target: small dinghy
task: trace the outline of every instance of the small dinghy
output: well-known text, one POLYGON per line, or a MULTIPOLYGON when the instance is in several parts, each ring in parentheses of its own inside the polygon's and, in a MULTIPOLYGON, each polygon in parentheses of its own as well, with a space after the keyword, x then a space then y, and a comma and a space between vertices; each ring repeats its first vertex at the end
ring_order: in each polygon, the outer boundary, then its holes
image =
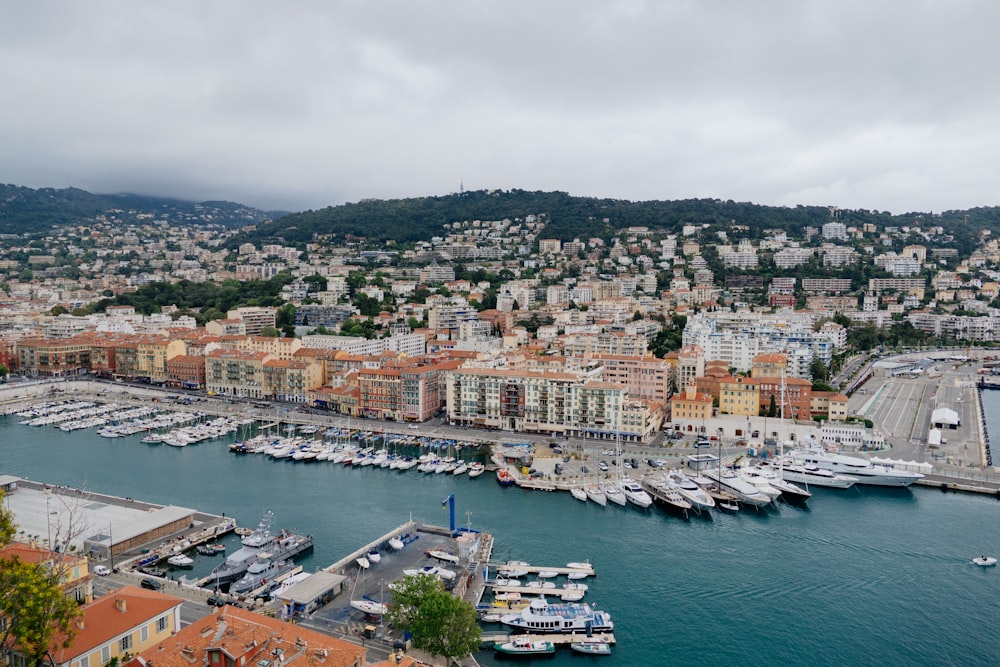
POLYGON ((997 563, 997 559, 989 556, 984 555, 976 558, 974 558, 972 562, 978 566, 982 567, 986 567, 995 566, 997 563))

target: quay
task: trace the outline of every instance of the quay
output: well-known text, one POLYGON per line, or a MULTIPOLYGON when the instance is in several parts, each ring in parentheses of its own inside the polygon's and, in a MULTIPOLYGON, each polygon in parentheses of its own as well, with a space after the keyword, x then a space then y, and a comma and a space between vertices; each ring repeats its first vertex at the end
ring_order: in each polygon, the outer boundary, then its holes
POLYGON ((576 566, 552 567, 540 566, 528 564, 522 564, 514 562, 503 562, 501 563, 489 563, 496 569, 498 573, 502 573, 514 571, 523 571, 536 574, 540 572, 551 573, 558 575, 581 574, 587 576, 595 576, 595 571, 591 565, 582 563, 576 566))
POLYGON ((516 637, 530 636, 531 640, 549 642, 556 645, 565 645, 582 641, 597 642, 604 642, 612 645, 616 643, 615 635, 611 633, 595 633, 591 634, 575 633, 532 634, 531 635, 504 633, 482 633, 481 638, 482 644, 505 643, 511 641, 516 637))

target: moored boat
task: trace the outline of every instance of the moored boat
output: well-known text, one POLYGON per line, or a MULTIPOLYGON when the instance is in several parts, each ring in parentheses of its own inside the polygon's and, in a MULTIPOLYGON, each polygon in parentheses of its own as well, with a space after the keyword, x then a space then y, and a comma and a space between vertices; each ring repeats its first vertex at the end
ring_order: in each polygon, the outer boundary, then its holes
POLYGON ((496 472, 497 479, 498 483, 502 486, 512 486, 515 482, 513 476, 510 471, 505 468, 499 468, 496 472))
POLYGON ((571 650, 588 655, 611 655, 611 647, 609 643, 604 641, 588 640, 589 641, 574 642, 570 644, 571 650))
POLYGON ((194 560, 182 553, 178 553, 168 558, 167 563, 173 567, 182 568, 189 568, 193 567, 194 560))
POLYGON ((518 636, 507 642, 499 643, 501 642, 494 643, 493 647, 495 651, 511 655, 534 655, 551 654, 555 652, 555 647, 552 642, 537 640, 533 640, 527 636, 518 636))

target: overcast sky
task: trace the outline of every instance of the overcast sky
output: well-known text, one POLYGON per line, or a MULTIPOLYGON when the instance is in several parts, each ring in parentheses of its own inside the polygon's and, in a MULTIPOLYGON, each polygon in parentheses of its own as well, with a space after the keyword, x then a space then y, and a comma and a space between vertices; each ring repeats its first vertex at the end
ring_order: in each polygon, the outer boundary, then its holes
POLYGON ((194 199, 228 199, 266 208, 301 210, 362 199, 439 195, 465 189, 518 188, 637 200, 712 197, 779 205, 816 204, 907 212, 1000 204, 1000 87, 998 83, 1000 2, 953 0, 738 0, 390 2, 384 1, 79 2, 3 2, 0 12, 0 182, 37 187, 78 187, 95 192, 134 192, 194 199))

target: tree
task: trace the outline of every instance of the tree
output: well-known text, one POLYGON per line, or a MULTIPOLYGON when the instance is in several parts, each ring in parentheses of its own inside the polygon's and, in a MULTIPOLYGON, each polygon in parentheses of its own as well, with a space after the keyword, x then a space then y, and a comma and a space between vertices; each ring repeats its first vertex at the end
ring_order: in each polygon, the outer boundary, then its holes
POLYGON ((767 416, 772 418, 777 416, 777 411, 776 400, 773 392, 770 397, 769 406, 767 412, 767 416))
POLYGON ((263 337, 281 337, 281 332, 277 328, 269 326, 264 326, 261 330, 259 335, 263 337))
POLYGON ((811 375, 814 382, 826 382, 829 378, 829 370, 820 358, 814 358, 810 366, 811 375))
POLYGON ((480 631, 475 610, 470 604, 453 596, 446 591, 442 582, 434 576, 422 575, 405 576, 393 585, 393 605, 388 614, 389 620, 393 625, 411 631, 414 646, 433 655, 454 658, 463 657, 479 649, 480 631))
POLYGON ((65 314, 69 314, 69 310, 66 307, 61 305, 58 305, 53 307, 50 311, 50 315, 54 317, 65 314))
MULTIPOLYGON (((0 362, 0 379, 5 379, 9 373, 9 368, 4 364, 0 362)), ((2 535, 0 535, 0 538, 2 538, 2 535)))
MULTIPOLYGON (((52 661, 49 652, 58 638, 63 649, 71 644, 77 629, 74 621, 80 613, 74 598, 65 595, 60 584, 67 573, 58 557, 56 553, 53 563, 40 562, 36 563, 24 562, 17 558, 0 559, 0 620, 0 647, 17 646, 17 652, 35 666, 52 661)), ((0 492, 0 541, 6 545, 17 530, 11 512, 3 508, 3 493, 0 492)))

